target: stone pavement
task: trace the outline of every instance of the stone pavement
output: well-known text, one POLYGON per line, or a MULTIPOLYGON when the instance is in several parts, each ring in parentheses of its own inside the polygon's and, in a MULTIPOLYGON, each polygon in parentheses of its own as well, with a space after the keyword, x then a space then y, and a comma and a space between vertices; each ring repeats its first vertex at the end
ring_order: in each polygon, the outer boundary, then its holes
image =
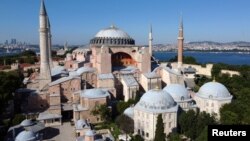
POLYGON ((63 125, 59 126, 50 127, 52 128, 50 129, 46 132, 47 137, 48 136, 52 136, 49 134, 54 134, 54 137, 46 139, 46 138, 45 136, 44 141, 75 141, 75 139, 74 126, 71 126, 70 122, 63 122, 63 125))

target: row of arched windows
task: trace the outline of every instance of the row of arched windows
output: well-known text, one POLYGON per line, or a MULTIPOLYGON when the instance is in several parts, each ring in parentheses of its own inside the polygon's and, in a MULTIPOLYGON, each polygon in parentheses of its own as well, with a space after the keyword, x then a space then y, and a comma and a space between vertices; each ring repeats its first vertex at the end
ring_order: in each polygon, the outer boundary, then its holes
POLYGON ((93 44, 107 44, 122 45, 134 45, 135 43, 136 42, 132 39, 126 39, 116 38, 118 39, 110 38, 95 38, 91 40, 90 43, 93 44))

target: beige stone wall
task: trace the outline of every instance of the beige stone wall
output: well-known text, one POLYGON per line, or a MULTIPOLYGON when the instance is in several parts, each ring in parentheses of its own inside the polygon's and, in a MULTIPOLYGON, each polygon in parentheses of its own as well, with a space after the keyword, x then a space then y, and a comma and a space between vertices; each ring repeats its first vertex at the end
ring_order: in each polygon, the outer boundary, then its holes
MULTIPOLYGON (((61 95, 67 99, 65 100, 69 100, 72 101, 73 99, 73 98, 72 94, 77 91, 81 90, 81 80, 79 79, 74 79, 61 83, 60 87, 61 85, 61 95)), ((64 101, 63 101, 61 102, 66 102, 64 101)))
POLYGON ((98 79, 97 83, 97 87, 100 88, 114 88, 114 79, 98 79))
POLYGON ((141 82, 140 80, 141 85, 145 91, 147 91, 151 89, 159 88, 160 90, 162 88, 161 83, 162 79, 161 81, 161 78, 154 78, 148 79, 150 78, 144 77, 146 76, 142 74, 141 77, 141 82))
POLYGON ((111 66, 112 68, 111 59, 111 54, 109 52, 109 48, 105 47, 101 48, 99 48, 99 51, 96 56, 97 57, 96 66, 99 74, 102 74, 111 73, 112 70, 111 66))
POLYGON ((220 109, 224 104, 231 103, 231 99, 225 100, 221 100, 207 99, 196 96, 195 95, 194 99, 196 102, 196 104, 200 110, 200 111, 204 111, 211 114, 215 113, 217 116, 217 118, 220 118, 220 109))
POLYGON ((98 105, 106 104, 107 102, 107 98, 90 99, 88 99, 90 98, 81 98, 81 103, 82 107, 88 108, 88 110, 82 111, 78 114, 81 114, 78 116, 76 112, 74 116, 77 117, 75 118, 80 117, 80 119, 89 119, 92 124, 92 122, 94 123, 102 121, 100 119, 100 117, 92 115, 91 112, 94 108, 98 105))
MULTIPOLYGON (((182 64, 182 68, 186 68, 190 66, 196 69, 197 73, 196 71, 196 74, 204 75, 210 77, 212 76, 211 72, 213 67, 213 64, 206 64, 206 67, 202 67, 201 65, 187 64, 182 64)), ((178 64, 176 63, 171 63, 171 64, 173 68, 177 68, 178 64)))
POLYGON ((97 74, 94 72, 85 72, 87 73, 83 73, 81 76, 82 80, 83 80, 87 81, 88 85, 91 85, 93 87, 97 87, 97 74))
POLYGON ((49 113, 52 114, 57 114, 61 115, 61 109, 59 108, 55 109, 49 109, 49 113))
POLYGON ((166 84, 170 84, 170 75, 166 70, 162 69, 161 69, 161 75, 162 81, 166 84))
POLYGON ((73 103, 80 103, 80 91, 76 92, 73 94, 73 103))
POLYGON ((126 102, 130 99, 135 99, 136 95, 137 94, 139 90, 139 86, 132 86, 130 87, 126 85, 123 81, 122 79, 123 89, 123 93, 125 103, 126 102))
POLYGON ((221 70, 221 73, 224 74, 229 74, 231 78, 233 75, 238 75, 239 77, 240 73, 237 71, 225 70, 221 70))
POLYGON ((72 61, 74 60, 69 60, 71 61, 65 61, 64 67, 67 69, 77 69, 83 66, 83 63, 72 61))
POLYGON ((91 59, 90 59, 93 66, 97 68, 99 73, 110 73, 111 71, 112 70, 107 70, 112 67, 112 64, 110 64, 106 62, 111 62, 111 56, 111 55, 116 53, 121 52, 129 54, 132 58, 132 59, 136 61, 136 65, 135 66, 139 68, 140 71, 144 73, 149 72, 150 72, 151 68, 151 58, 149 54, 148 48, 143 48, 135 46, 121 46, 123 47, 111 46, 105 47, 102 49, 105 55, 102 56, 100 52, 101 52, 101 47, 91 46, 92 52, 91 59), (100 63, 101 60, 106 60, 105 63, 106 68, 102 68, 102 66, 100 63), (110 55, 110 59, 109 59, 109 55, 110 55), (103 69, 105 70, 102 70, 103 69))
POLYGON ((61 103, 60 96, 50 96, 50 105, 61 105, 61 103))
MULTIPOLYGON (((136 109, 134 109, 134 132, 137 133, 138 133, 138 130, 140 130, 140 135, 142 135, 142 131, 144 131, 144 136, 143 136, 145 140, 149 141, 154 139, 155 135, 156 126, 158 114, 148 113, 149 112, 140 111, 136 109)), ((165 113, 162 113, 163 119, 163 123, 165 124, 164 128, 165 127, 164 131, 166 134, 167 135, 174 129, 177 127, 177 113, 173 112, 169 112, 165 113)))
POLYGON ((49 94, 60 94, 61 92, 59 83, 58 85, 54 85, 50 87, 49 88, 49 94))

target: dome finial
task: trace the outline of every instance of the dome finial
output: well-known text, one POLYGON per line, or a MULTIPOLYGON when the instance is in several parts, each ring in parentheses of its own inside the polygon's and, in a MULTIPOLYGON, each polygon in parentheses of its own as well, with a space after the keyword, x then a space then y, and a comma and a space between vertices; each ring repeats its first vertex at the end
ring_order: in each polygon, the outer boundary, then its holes
POLYGON ((215 75, 213 78, 213 82, 216 82, 215 75))
POLYGON ((116 28, 114 24, 112 23, 110 27, 111 28, 116 28))

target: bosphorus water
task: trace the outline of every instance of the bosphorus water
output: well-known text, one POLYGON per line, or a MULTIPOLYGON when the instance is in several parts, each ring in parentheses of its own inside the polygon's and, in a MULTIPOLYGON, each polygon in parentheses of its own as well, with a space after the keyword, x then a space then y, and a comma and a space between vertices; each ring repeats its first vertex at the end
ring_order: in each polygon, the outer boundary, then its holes
MULTIPOLYGON (((185 51, 184 54, 184 56, 191 56, 195 58, 198 63, 203 63, 201 64, 208 63, 222 63, 236 65, 250 65, 250 53, 229 52, 208 52, 190 51, 185 51)), ((177 52, 155 52, 153 53, 156 59, 163 60, 165 61, 176 56, 177 54, 177 52)))

